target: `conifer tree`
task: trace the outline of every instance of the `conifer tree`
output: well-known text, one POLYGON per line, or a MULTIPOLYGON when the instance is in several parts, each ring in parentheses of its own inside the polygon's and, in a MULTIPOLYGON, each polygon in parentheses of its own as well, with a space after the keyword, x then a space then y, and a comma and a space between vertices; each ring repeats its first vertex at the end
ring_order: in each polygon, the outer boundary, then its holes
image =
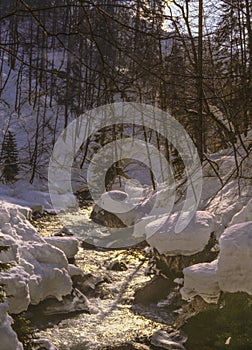
POLYGON ((5 183, 10 183, 15 182, 19 169, 18 164, 18 153, 17 146, 14 133, 10 131, 8 131, 5 136, 3 141, 1 155, 1 164, 3 169, 2 174, 2 178, 5 183))

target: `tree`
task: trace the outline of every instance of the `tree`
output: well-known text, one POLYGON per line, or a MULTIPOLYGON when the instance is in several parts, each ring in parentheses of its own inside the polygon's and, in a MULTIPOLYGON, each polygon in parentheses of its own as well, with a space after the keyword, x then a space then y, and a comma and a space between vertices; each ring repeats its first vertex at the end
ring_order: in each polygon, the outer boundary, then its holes
POLYGON ((1 177, 3 178, 4 182, 9 183, 15 182, 19 169, 18 162, 18 153, 17 146, 14 133, 10 131, 7 131, 3 141, 1 155, 1 161, 3 169, 1 177))

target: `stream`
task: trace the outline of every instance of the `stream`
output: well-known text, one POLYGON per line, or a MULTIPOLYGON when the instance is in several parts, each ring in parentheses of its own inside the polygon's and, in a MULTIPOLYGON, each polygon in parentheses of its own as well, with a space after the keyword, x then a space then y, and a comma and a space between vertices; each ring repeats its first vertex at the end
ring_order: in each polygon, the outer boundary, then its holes
MULTIPOLYGON (((146 254, 143 249, 122 249, 112 250, 80 248, 74 263, 85 272, 104 279, 91 296, 87 295, 92 310, 91 314, 85 313, 77 313, 45 318, 35 308, 33 322, 38 328, 36 334, 40 337, 49 339, 60 350, 82 350, 86 349, 93 350, 114 348, 116 344, 132 343, 136 342, 150 345, 149 340, 154 331, 160 329, 169 330, 174 319, 166 309, 165 303, 157 303, 149 305, 133 304, 134 292, 152 278, 146 275, 147 261, 146 254), (108 267, 114 261, 122 262, 125 268, 120 271, 113 271, 108 267)), ((89 219, 91 207, 86 206, 76 212, 68 213, 59 219, 57 215, 46 215, 34 221, 33 224, 42 236, 50 236, 55 234, 67 223, 77 221, 80 214, 84 220, 85 233, 99 227, 89 219)))
MULTIPOLYGON (((146 273, 149 257, 145 249, 106 249, 102 248, 92 249, 84 243, 76 256, 75 263, 82 271, 92 279, 99 282, 87 293, 81 290, 87 297, 90 303, 90 313, 79 312, 49 316, 44 315, 43 303, 31 308, 29 317, 36 336, 48 339, 60 350, 144 350, 171 349, 167 347, 154 347, 150 341, 154 332, 161 329, 169 332, 173 331, 172 325, 179 315, 175 311, 181 308, 181 300, 177 303, 173 295, 179 295, 166 286, 155 287, 155 292, 162 290, 164 299, 153 302, 142 302, 152 291, 153 285, 135 298, 135 292, 139 290, 154 277, 146 273), (110 267, 116 262, 123 267, 119 271, 110 267)), ((235 293, 221 297, 218 305, 205 305, 197 298, 196 304, 187 306, 188 314, 194 315, 198 307, 201 311, 198 315, 187 320, 182 328, 182 334, 188 335, 188 340, 185 345, 187 350, 221 350, 225 349, 234 350, 245 350, 252 349, 252 338, 251 334, 252 320, 252 306, 251 297, 244 293, 235 293)), ((32 222, 42 236, 51 236, 69 224, 81 222, 81 229, 78 235, 81 241, 94 229, 100 229, 100 226, 90 220, 91 206, 84 206, 75 212, 65 213, 62 217, 46 214, 32 222)))

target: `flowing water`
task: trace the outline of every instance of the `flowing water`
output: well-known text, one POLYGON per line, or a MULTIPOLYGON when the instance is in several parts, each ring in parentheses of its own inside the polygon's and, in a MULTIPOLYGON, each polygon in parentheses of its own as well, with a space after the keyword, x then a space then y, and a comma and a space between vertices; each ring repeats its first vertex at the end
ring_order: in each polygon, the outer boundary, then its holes
MULTIPOLYGON (((108 281, 101 284, 98 291, 95 296, 89 297, 92 313, 67 314, 56 322, 49 319, 47 323, 36 333, 41 337, 49 339, 61 350, 80 350, 84 349, 97 350, 110 345, 119 344, 136 341, 141 342, 147 342, 154 331, 161 328, 168 329, 173 320, 168 311, 163 306, 159 307, 156 304, 147 306, 137 305, 133 306, 133 298, 135 290, 151 279, 145 273, 147 262, 144 251, 131 249, 113 250, 94 250, 80 248, 79 252, 76 258, 76 265, 80 267, 84 272, 88 272, 96 276, 107 276, 108 281), (121 271, 112 271, 107 268, 109 264, 115 260, 123 262, 127 266, 127 270, 121 271)), ((46 236, 54 234, 66 223, 77 220, 80 214, 84 220, 84 226, 86 231, 90 231, 98 226, 89 220, 90 208, 87 207, 78 212, 69 213, 64 217, 59 220, 58 216, 49 215, 41 218, 34 223, 41 235, 46 236)), ((37 324, 42 324, 40 317, 36 314, 37 324)))

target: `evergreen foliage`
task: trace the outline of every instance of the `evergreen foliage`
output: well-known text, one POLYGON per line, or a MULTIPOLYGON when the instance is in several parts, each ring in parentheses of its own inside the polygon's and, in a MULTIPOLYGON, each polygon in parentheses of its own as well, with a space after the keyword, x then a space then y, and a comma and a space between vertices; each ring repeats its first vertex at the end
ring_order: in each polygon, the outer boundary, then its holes
POLYGON ((18 153, 17 146, 14 133, 10 131, 8 131, 5 136, 3 141, 1 155, 1 162, 2 168, 3 168, 1 177, 2 177, 3 182, 7 183, 11 183, 15 182, 19 169, 18 164, 18 153))

